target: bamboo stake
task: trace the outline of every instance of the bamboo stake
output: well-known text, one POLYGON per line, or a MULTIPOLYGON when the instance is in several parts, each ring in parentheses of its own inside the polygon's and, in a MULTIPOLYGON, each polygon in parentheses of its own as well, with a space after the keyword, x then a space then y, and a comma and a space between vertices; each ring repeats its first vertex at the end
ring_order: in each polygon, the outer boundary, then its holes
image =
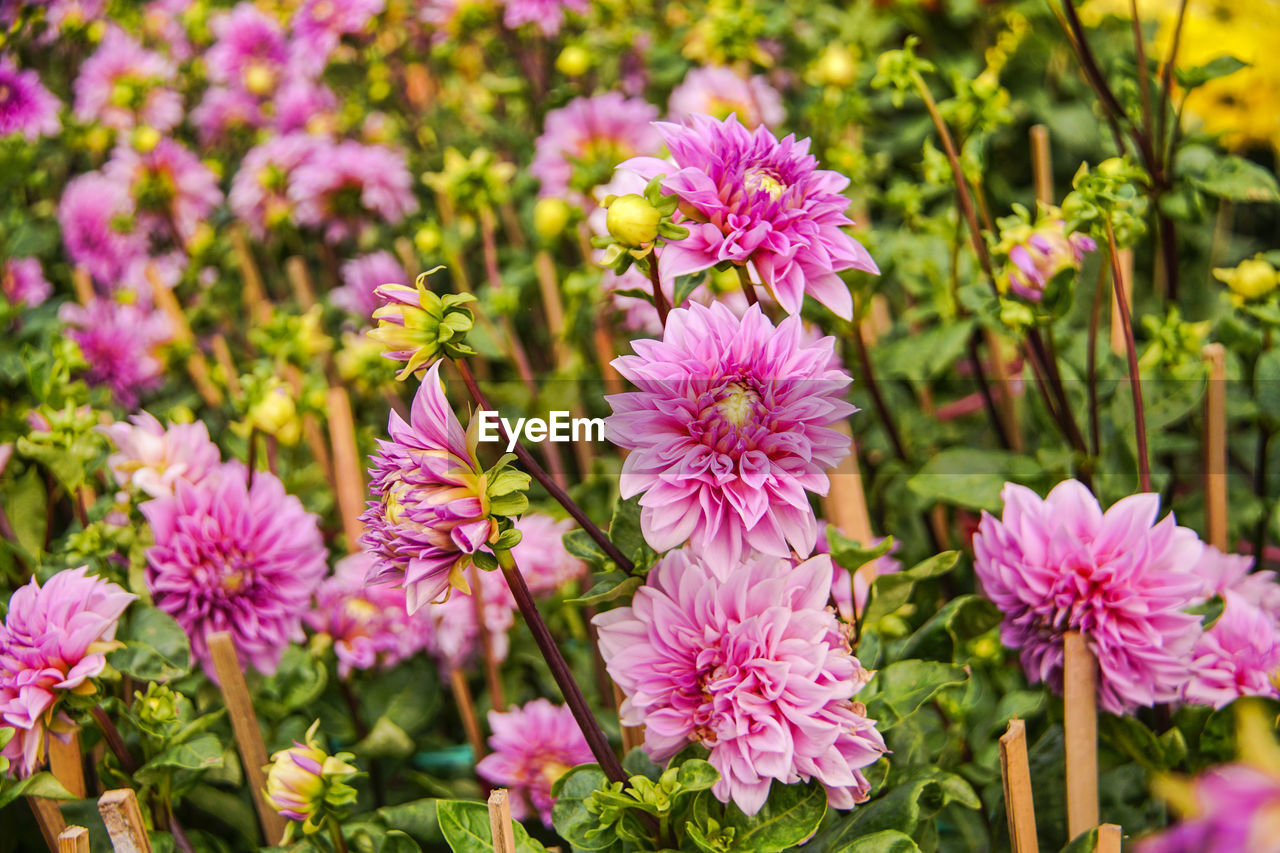
POLYGON ((1046 205, 1053 205, 1054 195, 1052 179, 1052 165, 1049 134, 1046 126, 1039 124, 1030 128, 1030 136, 1034 183, 1037 200, 1046 205))
POLYGON ((240 398, 242 391, 239 381, 238 370, 226 339, 220 332, 211 338, 211 346, 215 360, 224 374, 226 387, 232 398, 240 398))
POLYGON ((51 735, 48 748, 51 773, 63 787, 78 799, 86 798, 87 793, 80 740, 80 729, 76 725, 69 734, 66 743, 51 735))
POLYGON ((868 310, 859 325, 865 341, 869 346, 874 344, 892 329, 892 318, 889 308, 888 301, 884 295, 878 293, 872 295, 868 302, 868 310))
POLYGON ((268 844, 277 845, 286 827, 286 820, 273 809, 265 797, 267 754, 260 727, 254 712, 242 669, 230 634, 224 631, 208 633, 206 639, 228 713, 265 839, 268 844))
POLYGON ((1203 348, 1203 356, 1209 368, 1206 402, 1204 438, 1204 480, 1206 527, 1209 543, 1223 551, 1228 550, 1227 512, 1227 468, 1225 390, 1225 352, 1222 343, 1211 343, 1203 348))
POLYGON ((242 274, 243 296, 251 325, 259 325, 269 320, 271 312, 260 272, 255 261, 243 226, 237 223, 231 226, 230 234, 233 250, 242 274))
POLYGON ((1064 721, 1066 756, 1066 785, 1068 836, 1074 838, 1098 825, 1099 808, 1098 803, 1096 661, 1083 636, 1073 630, 1064 636, 1064 721))
POLYGON ((563 338, 564 324, 564 310, 558 281, 552 257, 547 251, 541 250, 535 256, 535 269, 539 284, 541 297, 546 315, 548 330, 552 336, 557 363, 563 366, 567 360, 566 344, 563 338))
POLYGON ((842 533, 856 540, 866 548, 875 539, 871 524, 858 459, 856 442, 853 441, 850 428, 845 420, 833 426, 851 441, 851 452, 836 466, 827 472, 830 488, 823 500, 824 512, 827 521, 842 533))
POLYGON ((222 402, 222 393, 212 381, 208 363, 199 347, 185 315, 172 291, 162 282, 154 265, 148 265, 145 271, 146 276, 151 286, 153 301, 170 319, 173 329, 173 338, 175 342, 187 345, 191 351, 186 360, 186 367, 201 397, 212 407, 219 407, 222 402))
POLYGON ((39 797, 28 797, 27 800, 33 812, 44 839, 51 853, 58 853, 58 838, 65 828, 65 822, 56 801, 51 799, 39 797))
POLYGON ((1009 722, 1006 733, 999 740, 1000 761, 1012 853, 1038 853, 1038 846, 1029 765, 1026 746, 1025 723, 1019 719, 1014 719, 1009 722))
POLYGON ((286 261, 286 275, 290 283, 294 296, 303 312, 307 311, 316 304, 316 295, 304 259, 299 256, 291 256, 286 261))
POLYGON ((69 826, 57 837, 57 847, 58 853, 89 853, 90 849, 89 842, 89 834, 87 828, 76 826, 69 826))
POLYGON ((612 394, 621 394, 625 389, 621 375, 611 363, 616 354, 610 334, 602 319, 598 318, 594 328, 593 341, 597 357, 600 361, 602 375, 607 393, 612 394))
POLYGON ((95 294, 91 276, 83 266, 76 266, 72 272, 72 284, 78 300, 82 305, 87 306, 94 300, 95 294))
POLYGON ((509 795, 507 789, 499 788, 491 792, 488 799, 488 804, 493 853, 515 853, 516 849, 509 800, 509 795))
POLYGON ((98 801, 98 807, 115 853, 151 853, 152 848, 134 790, 130 788, 108 790, 98 801))
MULTIPOLYGON (((1119 304, 1113 289, 1112 298, 1111 329, 1111 349, 1117 356, 1126 357, 1126 344, 1119 304)), ((1120 268, 1126 304, 1132 306, 1134 260, 1132 249, 1119 249, 1117 256, 1120 268)))
POLYGON ((455 666, 450 669, 450 681, 468 741, 472 748, 474 762, 478 762, 487 753, 472 695, 464 673, 460 668, 455 666))
POLYGON ((1122 831, 1120 826, 1113 824, 1101 824, 1099 828, 1095 850, 1095 853, 1121 853, 1122 845, 1122 831))
POLYGON ((359 550, 359 541, 365 525, 358 519, 365 507, 365 485, 356 438, 350 399, 345 389, 335 385, 328 390, 327 405, 338 504, 349 550, 353 553, 359 550))

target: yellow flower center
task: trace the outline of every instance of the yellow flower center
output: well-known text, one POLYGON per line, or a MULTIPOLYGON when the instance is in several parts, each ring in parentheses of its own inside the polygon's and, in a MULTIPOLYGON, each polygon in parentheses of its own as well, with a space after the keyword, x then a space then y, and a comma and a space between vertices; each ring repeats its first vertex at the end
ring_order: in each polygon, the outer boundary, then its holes
POLYGON ((773 171, 765 169, 752 169, 747 171, 744 180, 747 189, 754 191, 763 191, 776 201, 786 189, 786 185, 773 171))
POLYGON ((750 418, 755 404, 759 398, 755 391, 740 383, 734 383, 727 388, 725 394, 717 404, 717 410, 733 427, 740 427, 750 418))

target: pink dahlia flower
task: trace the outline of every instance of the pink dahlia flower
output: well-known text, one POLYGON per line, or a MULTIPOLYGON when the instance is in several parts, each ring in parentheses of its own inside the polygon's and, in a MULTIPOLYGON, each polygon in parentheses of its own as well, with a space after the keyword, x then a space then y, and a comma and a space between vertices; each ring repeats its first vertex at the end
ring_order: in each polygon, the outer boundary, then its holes
POLYGON ((818 528, 807 492, 827 493, 827 473, 849 452, 850 438, 830 427, 856 411, 843 397, 851 377, 832 366, 833 338, 810 343, 798 316, 789 316, 776 329, 755 305, 740 319, 722 304, 671 310, 662 341, 639 340, 632 343, 637 354, 616 359, 613 366, 640 390, 608 397, 614 413, 606 422, 611 441, 629 450, 619 484, 624 499, 642 493, 642 529, 649 544, 660 553, 690 541, 718 571, 728 571, 749 548, 779 557, 813 552, 818 528))
POLYGON ((547 113, 542 134, 536 139, 534 156, 529 171, 540 183, 540 197, 564 198, 585 208, 594 206, 589 197, 594 188, 611 180, 616 164, 634 156, 655 154, 661 149, 662 140, 652 124, 658 114, 657 108, 639 98, 627 98, 616 91, 587 98, 577 98, 565 106, 547 113))
POLYGON ((1004 507, 1001 520, 984 513, 973 542, 976 573, 985 593, 1003 612, 1002 639, 1007 647, 1018 649, 1028 679, 1061 690, 1064 633, 1072 630, 1082 633, 1099 663, 1098 701, 1102 710, 1117 714, 1179 698, 1199 632, 1199 617, 1181 611, 1203 588, 1194 570, 1203 546, 1193 531, 1177 526, 1172 514, 1157 523, 1159 500, 1155 494, 1138 494, 1119 501, 1104 514, 1094 496, 1080 482, 1069 480, 1057 485, 1043 501, 1030 489, 1009 483, 1002 492, 1004 507))
POLYGON ((721 778, 711 790, 723 802, 733 801, 749 816, 760 810, 774 781, 785 785, 815 779, 825 785, 832 807, 849 808, 867 797, 870 785, 861 772, 887 751, 883 739, 854 696, 872 677, 852 654, 834 613, 827 606, 832 570, 830 558, 821 555, 794 566, 791 560, 755 555, 730 567, 716 566, 700 551, 687 549, 666 555, 651 572, 630 606, 611 610, 594 618, 608 672, 626 696, 620 711, 623 724, 645 726, 645 750, 660 765, 692 741, 704 744, 721 778))
POLYGON ((241 90, 215 86, 207 89, 200 103, 191 113, 191 120, 195 127, 202 145, 211 147, 227 143, 234 133, 259 128, 264 124, 265 120, 260 104, 253 96, 241 90))
POLYGON ((269 95, 275 88, 283 76, 288 58, 287 40, 283 26, 275 19, 258 9, 251 2, 241 2, 229 11, 216 14, 209 23, 216 40, 204 56, 209 79, 215 83, 242 89, 258 97, 269 95))
POLYGON ((60 101, 43 86, 37 72, 20 70, 12 57, 7 55, 0 55, 0 138, 20 133, 28 143, 32 143, 42 136, 55 136, 61 131, 61 123, 59 117, 60 101))
POLYGON ((152 415, 143 411, 132 416, 128 422, 122 421, 98 428, 115 444, 117 452, 108 456, 107 464, 120 488, 135 487, 153 498, 172 496, 178 480, 196 484, 220 465, 220 451, 210 438, 206 425, 200 421, 188 424, 171 424, 167 429, 152 415))
POLYGON ((1203 597, 1223 596, 1230 591, 1258 606, 1280 625, 1280 584, 1274 571, 1251 571, 1254 561, 1253 557, 1241 555, 1224 553, 1215 547, 1206 543, 1195 570, 1205 583, 1203 597))
POLYGON ((331 131, 337 117, 338 100, 332 89, 320 81, 311 79, 298 73, 289 76, 274 95, 272 106, 274 111, 273 126, 278 133, 289 135, 301 130, 322 135, 331 131))
POLYGON ((0 276, 0 292, 10 305, 23 305, 32 309, 46 301, 52 292, 52 286, 45 277, 39 259, 29 258, 12 258, 5 261, 0 276))
POLYGON ((330 56, 343 35, 365 32, 373 18, 382 12, 386 5, 386 0, 305 0, 293 15, 291 22, 293 41, 290 45, 292 64, 317 77, 324 69, 330 56))
POLYGON ((113 642, 119 617, 136 596, 80 568, 58 572, 42 586, 34 578, 11 595, 4 624, 0 626, 0 725, 14 728, 17 734, 6 746, 2 754, 17 763, 19 776, 30 776, 44 759, 48 731, 57 735, 69 731, 71 721, 63 715, 55 716, 60 698, 67 693, 92 694, 96 687, 88 680, 99 675, 106 666, 105 653, 120 644, 113 642))
POLYGON ((144 153, 126 145, 117 146, 103 171, 106 177, 128 188, 133 201, 139 227, 153 234, 168 234, 174 242, 183 245, 194 236, 197 228, 223 200, 216 175, 189 150, 171 139, 163 139, 151 150, 144 153))
POLYGON ((268 230, 285 222, 293 215, 293 203, 290 199, 288 190, 297 169, 326 145, 323 141, 304 133, 292 133, 275 137, 251 149, 245 156, 232 182, 228 198, 229 207, 257 238, 264 239, 268 230))
POLYGON ((816 159, 808 153, 809 140, 798 141, 791 135, 780 141, 764 125, 749 132, 734 116, 722 122, 706 116, 693 116, 688 126, 658 122, 673 162, 642 156, 620 164, 648 180, 664 174, 663 189, 681 199, 679 223, 690 229, 690 237, 666 244, 663 255, 664 275, 677 276, 709 268, 724 262, 747 267, 753 280, 766 285, 789 314, 798 313, 806 292, 844 319, 852 319, 852 297, 837 273, 851 268, 877 274, 879 269, 865 248, 843 229, 854 224, 845 214, 850 200, 841 194, 850 181, 836 172, 818 169, 816 159))
POLYGON ((527 513, 513 523, 522 536, 520 542, 512 550, 512 555, 532 593, 536 595, 547 595, 555 593, 570 581, 584 577, 588 572, 586 564, 569 553, 564 546, 563 536, 574 528, 570 520, 557 520, 539 513, 527 513))
POLYGON ((412 191, 412 180, 403 153, 384 146, 345 141, 324 145, 295 169, 289 188, 289 197, 296 205, 296 216, 299 224, 323 229, 325 239, 336 242, 357 235, 364 226, 375 223, 397 224, 418 207, 412 191))
POLYGON ((393 411, 389 423, 390 440, 379 440, 379 453, 373 460, 371 491, 375 499, 361 518, 366 526, 361 543, 378 559, 367 580, 371 583, 393 583, 404 588, 408 612, 413 613, 427 603, 446 599, 451 590, 469 591, 466 574, 472 556, 498 534, 497 523, 489 515, 483 472, 475 456, 474 437, 468 439, 442 391, 439 360, 429 368, 414 399, 408 424, 393 411))
POLYGON ((144 48, 132 37, 116 26, 110 26, 96 52, 83 63, 74 84, 76 118, 83 123, 99 122, 110 129, 127 130, 137 125, 146 125, 162 132, 172 129, 181 122, 183 115, 182 96, 166 86, 175 79, 176 69, 168 59, 144 48))
POLYGON ((406 284, 408 277, 403 268, 393 255, 385 251, 378 251, 344 262, 341 268, 342 286, 331 293, 331 300, 334 305, 367 321, 371 319, 374 311, 383 303, 373 291, 383 284, 406 284))
POLYGON ((1233 591, 1223 592, 1224 608, 1217 620, 1198 639, 1192 652, 1190 679, 1183 687, 1185 701, 1222 708, 1240 696, 1264 696, 1280 699, 1280 626, 1273 617, 1250 600, 1233 591))
POLYGON ((240 463, 227 463, 206 474, 197 485, 177 480, 173 496, 150 500, 139 507, 154 533, 155 543, 147 552, 147 585, 156 606, 173 616, 189 635, 193 651, 213 678, 206 637, 210 631, 229 631, 241 658, 265 674, 273 674, 287 644, 304 640, 301 621, 326 570, 326 551, 316 518, 268 472, 255 471, 252 486, 246 486, 246 470, 240 463))
POLYGON ((135 409, 140 396, 159 387, 163 380, 163 363, 158 354, 158 349, 172 338, 172 327, 167 317, 159 311, 150 311, 133 304, 124 304, 97 297, 86 308, 68 301, 59 308, 59 318, 68 325, 68 334, 79 347, 88 367, 85 378, 90 385, 103 385, 109 388, 116 403, 128 410, 135 409))
POLYGON ((467 580, 477 582, 470 585, 470 593, 456 589, 445 602, 431 604, 416 613, 417 618, 425 617, 429 626, 426 648, 442 670, 465 669, 481 657, 483 650, 479 615, 490 638, 490 649, 496 661, 505 661, 509 651, 509 632, 515 624, 516 601, 500 572, 475 570, 467 573, 467 580), (481 604, 478 608, 474 593, 478 586, 481 604))
POLYGON ((699 115, 709 115, 722 120, 734 114, 748 129, 761 125, 776 127, 784 121, 785 113, 781 96, 761 75, 745 78, 732 68, 717 66, 690 69, 681 84, 673 90, 668 103, 669 116, 676 121, 684 121, 699 115))
POLYGON ((145 258, 148 250, 147 234, 137 228, 134 220, 132 199, 128 187, 97 172, 90 172, 76 177, 67 184, 59 201, 58 218, 65 248, 73 263, 84 267, 99 284, 113 289, 135 261, 145 258))
POLYGON ((536 24, 544 36, 553 37, 558 34, 564 21, 565 12, 570 11, 583 16, 590 10, 587 0, 503 0, 503 27, 513 30, 525 24, 536 24))
POLYGON ((552 785, 575 765, 593 762, 593 755, 571 711, 567 706, 555 705, 543 697, 505 712, 489 711, 488 719, 492 734, 488 742, 491 753, 480 760, 476 767, 478 775, 492 784, 510 789, 514 795, 511 804, 512 817, 521 821, 528 816, 530 803, 546 827, 552 827, 552 785))
POLYGON ((1280 837, 1275 830, 1275 816, 1280 810, 1280 777, 1242 762, 1210 768, 1195 779, 1193 793, 1198 814, 1162 833, 1144 840, 1137 845, 1137 853, 1276 853, 1280 853, 1280 837))
POLYGON ((323 581, 316 592, 314 608, 306 614, 305 621, 311 629, 332 639, 340 677, 347 678, 352 671, 392 667, 421 650, 427 642, 428 623, 419 615, 411 618, 405 607, 404 594, 387 586, 366 586, 363 580, 375 561, 371 555, 361 552, 343 558, 335 565, 334 574, 323 581))
POLYGON ((1085 255, 1098 249, 1096 242, 1084 233, 1067 233, 1066 224, 1056 207, 1043 211, 1034 226, 1023 223, 1003 232, 1001 244, 997 249, 998 253, 1007 257, 1008 262, 1000 283, 1024 299, 1039 302, 1051 280, 1065 271, 1079 269, 1085 255))

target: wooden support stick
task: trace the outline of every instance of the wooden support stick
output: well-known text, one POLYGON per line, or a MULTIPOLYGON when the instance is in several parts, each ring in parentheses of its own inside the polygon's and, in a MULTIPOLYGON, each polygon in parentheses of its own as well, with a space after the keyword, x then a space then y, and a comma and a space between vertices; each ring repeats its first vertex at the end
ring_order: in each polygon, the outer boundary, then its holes
POLYGON ((64 788, 78 799, 87 797, 87 790, 84 773, 83 759, 80 744, 80 729, 76 725, 68 735, 68 740, 64 742, 56 736, 50 736, 48 746, 50 769, 52 774, 64 788))
POLYGON ((327 407, 338 505, 349 550, 353 553, 359 550, 359 541, 364 528, 363 523, 359 519, 365 508, 365 483, 356 438, 350 399, 345 389, 340 386, 333 386, 327 392, 327 407))
MULTIPOLYGON (((1019 452, 1023 449, 1024 444, 1017 411, 1017 400, 1013 391, 1013 383, 1008 364, 1005 360, 1000 337, 990 329, 984 329, 984 338, 989 362, 993 377, 999 389, 999 399, 995 401, 998 413, 1003 423, 1012 450, 1019 452)), ((981 365, 975 365, 979 370, 981 365)))
POLYGON ((413 244, 407 237, 397 237, 393 244, 397 256, 410 282, 415 281, 421 269, 413 244))
POLYGON ((316 304, 315 292, 304 259, 299 256, 291 256, 286 261, 286 275, 290 283, 294 296, 303 312, 307 311, 316 304))
POLYGON ((472 748, 474 762, 478 762, 486 753, 485 745, 471 692, 464 673, 459 667, 452 667, 450 673, 450 681, 468 741, 472 748))
MULTIPOLYGON (((1126 356, 1126 341, 1119 306, 1113 289, 1112 296, 1111 331, 1110 336, 1111 348, 1114 353, 1122 358, 1126 356)), ((1120 249, 1117 255, 1127 305, 1133 306, 1133 281, 1134 261, 1132 249, 1120 249)))
POLYGON ((82 305, 87 306, 95 299, 95 293, 91 276, 83 266, 76 266, 72 272, 72 282, 77 299, 82 305))
POLYGON ((1113 824, 1103 824, 1098 827, 1097 843, 1095 849, 1096 853, 1121 853, 1122 847, 1122 831, 1120 826, 1113 824))
POLYGON ((1068 837, 1074 838, 1098 825, 1099 811, 1098 797, 1096 661, 1083 636, 1073 631, 1064 636, 1064 719, 1066 762, 1066 785, 1068 837))
POLYGON ((199 347, 185 315, 171 289, 164 284, 154 266, 149 264, 144 272, 151 286, 153 301, 166 315, 171 322, 174 341, 187 346, 191 350, 186 360, 186 367, 198 392, 208 405, 215 408, 221 405, 222 393, 212 381, 208 363, 199 347))
POLYGON ((1206 530, 1209 543, 1223 551, 1228 550, 1227 509, 1227 461, 1225 395, 1225 352, 1222 343, 1211 343, 1203 348, 1203 357, 1209 367, 1205 409, 1204 446, 1204 483, 1206 530))
POLYGON ((606 392, 610 394, 618 394, 623 392, 625 388, 621 375, 611 363, 616 354, 609 331, 602 317, 598 317, 594 328, 593 341, 600 364, 606 392))
POLYGON ((28 802, 33 812, 44 839, 51 853, 58 853, 58 838, 65 828, 65 822, 59 808, 56 800, 39 797, 28 797, 28 802))
POLYGON ((86 828, 78 826, 69 826, 57 837, 57 847, 58 853, 89 853, 89 834, 86 828))
POLYGON ((279 843, 287 824, 285 819, 272 808, 265 797, 267 754, 260 727, 253 709, 244 675, 230 634, 224 631, 208 633, 206 639, 236 740, 239 752, 266 842, 271 846, 279 843))
POLYGON ((242 273, 242 292, 251 325, 260 325, 270 318, 271 308, 267 300, 262 278, 254 258, 243 225, 235 224, 230 227, 230 237, 234 253, 242 273))
POLYGON ((877 341, 892 329, 892 317, 889 310, 888 302, 884 295, 878 293, 871 296, 866 314, 859 323, 864 340, 868 346, 874 345, 877 341))
POLYGON ((1037 201, 1047 205, 1053 204, 1054 198, 1049 132, 1045 125, 1036 125, 1030 128, 1030 137, 1034 184, 1037 201))
POLYGON ((134 790, 130 788, 110 789, 99 798, 98 807, 115 853, 151 853, 152 848, 134 790))
POLYGON ((492 636, 485 618, 485 593, 481 583, 478 567, 473 563, 468 567, 469 582, 474 615, 481 644, 491 708, 500 712, 506 710, 505 694, 501 678, 500 665, 496 658, 492 636))
MULTIPOLYGON (((857 446, 854 442, 851 446, 851 453, 836 466, 827 472, 830 485, 828 493, 823 500, 824 512, 827 521, 843 534, 858 541, 863 547, 869 547, 875 538, 872 529, 857 454, 857 446)), ((847 422, 842 421, 833 427, 852 440, 851 431, 847 422)))
POLYGON ((538 279, 543 306, 546 316, 548 330, 552 337, 557 363, 563 367, 566 363, 568 355, 563 335, 564 329, 564 308, 553 259, 547 251, 543 250, 535 255, 535 269, 538 279))
POLYGON ((233 398, 240 398, 242 390, 239 380, 238 370, 225 337, 220 333, 213 336, 211 340, 211 348, 216 362, 225 376, 225 383, 228 391, 233 398))
POLYGON ((999 751, 1006 809, 1012 853, 1038 853, 1038 846, 1024 722, 1018 718, 1010 721, 1006 733, 999 739, 999 751))
POLYGON ((491 792, 488 799, 488 803, 493 853, 515 853, 516 849, 509 800, 509 795, 507 789, 499 788, 491 792))

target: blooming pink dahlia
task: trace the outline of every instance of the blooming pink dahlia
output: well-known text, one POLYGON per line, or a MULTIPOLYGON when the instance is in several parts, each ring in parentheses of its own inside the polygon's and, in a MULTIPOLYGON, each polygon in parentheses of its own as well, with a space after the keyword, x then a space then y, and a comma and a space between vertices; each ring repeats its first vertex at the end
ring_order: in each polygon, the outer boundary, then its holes
POLYGON ((107 127, 126 131, 137 125, 146 125, 163 132, 177 126, 183 118, 182 95, 165 85, 175 80, 176 69, 168 59, 144 48, 131 36, 117 26, 110 26, 96 52, 84 62, 73 85, 75 96, 74 112, 77 119, 85 123, 100 122, 107 127))
POLYGON ((732 68, 717 66, 691 68, 681 83, 673 90, 668 103, 669 116, 676 121, 685 121, 696 115, 709 115, 722 120, 734 115, 748 128, 764 125, 775 128, 785 120, 785 113, 781 96, 762 76, 744 77, 732 68))
POLYGON ((367 321, 382 302, 374 292, 377 287, 387 283, 406 284, 408 277, 402 266, 393 255, 385 251, 378 251, 351 259, 342 264, 341 271, 343 285, 331 293, 332 304, 367 321))
POLYGON ((317 77, 324 69, 330 56, 343 35, 356 34, 365 31, 373 18, 382 12, 386 5, 386 0, 306 0, 297 9, 291 20, 293 40, 290 46, 292 64, 317 77))
POLYGON ((117 645, 113 642, 119 617, 136 596, 80 568, 58 572, 42 586, 34 579, 13 593, 0 634, 0 725, 14 728, 17 734, 6 746, 2 754, 17 763, 19 775, 30 776, 44 759, 47 732, 58 734, 69 731, 71 721, 63 715, 55 715, 59 699, 67 692, 94 693, 94 685, 87 680, 99 675, 106 666, 105 653, 117 645))
POLYGON ((273 673, 287 644, 305 639, 301 624, 313 594, 326 572, 326 551, 315 516, 307 512, 297 498, 287 494, 279 480, 268 472, 255 471, 252 486, 246 486, 246 468, 235 462, 221 465, 194 484, 178 480, 173 496, 151 499, 140 507, 154 534, 155 543, 147 552, 147 585, 156 606, 173 616, 190 636, 192 649, 212 677, 206 634, 212 631, 229 631, 241 658, 265 674, 273 673))
POLYGON ((364 226, 377 222, 394 225, 418 208, 412 190, 413 182, 403 153, 382 145, 365 145, 352 140, 323 146, 296 168, 289 186, 289 197, 296 205, 297 220, 300 224, 323 229, 326 240, 337 241, 356 236, 364 226))
POLYGON ((554 802, 550 789, 558 779, 575 766, 593 761, 592 752, 568 706, 555 705, 545 698, 539 698, 505 712, 489 711, 488 719, 492 734, 488 742, 491 752, 476 765, 477 773, 493 785, 509 788, 515 795, 511 802, 512 817, 520 821, 527 817, 529 803, 547 827, 552 825, 551 813, 554 802))
POLYGON ((1258 606, 1280 625, 1280 583, 1274 571, 1251 571, 1255 559, 1249 556, 1225 553, 1206 543, 1195 570, 1205 583, 1203 598, 1221 596, 1230 591, 1258 606))
POLYGON ((223 200, 216 175, 189 150, 171 139, 162 139, 152 150, 143 153, 127 145, 118 145, 104 169, 106 177, 127 187, 132 198, 139 226, 155 235, 166 234, 180 246, 191 239, 197 228, 223 200))
POLYGON ((547 113, 542 134, 536 139, 534 156, 529 171, 540 183, 540 196, 565 198, 585 208, 595 205, 589 198, 592 189, 609 181, 617 164, 631 157, 654 154, 660 150, 662 141, 652 123, 657 117, 658 109, 640 98, 627 98, 616 91, 591 97, 577 98, 565 106, 547 113))
POLYGON ((845 809, 866 798, 870 785, 860 771, 887 751, 882 737, 853 696, 871 677, 852 653, 833 612, 826 608, 832 571, 830 557, 816 557, 794 566, 791 560, 754 555, 732 566, 733 583, 724 583, 725 571, 696 550, 687 549, 666 555, 651 572, 630 606, 611 610, 594 618, 609 674, 626 695, 620 711, 623 724, 645 726, 645 749, 653 761, 663 764, 691 741, 704 744, 721 778, 712 790, 722 802, 734 801, 749 816, 761 809, 773 781, 788 784, 816 779, 826 787, 831 806, 845 809))
POLYGON ((605 421, 611 441, 631 451, 623 466, 619 488, 624 499, 642 493, 642 528, 649 545, 662 552, 690 540, 719 572, 727 572, 749 547, 777 557, 812 553, 818 528, 807 492, 827 493, 827 472, 849 452, 850 438, 830 427, 856 410, 842 398, 851 377, 831 365, 833 338, 810 343, 797 315, 788 316, 776 329, 756 305, 739 318, 721 303, 671 310, 662 341, 639 340, 632 343, 637 354, 616 359, 613 366, 640 390, 608 397, 614 413, 605 421))
POLYGON ((408 424, 395 411, 389 415, 390 440, 379 440, 379 455, 373 458, 371 492, 376 499, 361 517, 366 526, 361 542, 378 560, 367 581, 371 583, 391 582, 404 587, 410 614, 429 602, 445 600, 451 589, 469 591, 466 574, 472 555, 497 535, 497 523, 489 515, 483 474, 475 455, 474 436, 468 439, 442 391, 439 360, 429 368, 414 399, 408 424))
POLYGON ((973 541, 976 573, 985 593, 1003 612, 1002 641, 1018 651, 1030 682, 1047 681, 1056 691, 1061 689, 1064 631, 1081 631, 1099 662, 1098 698, 1101 709, 1118 714, 1179 697, 1199 631, 1199 617, 1181 611, 1200 592, 1202 581, 1194 570, 1203 546, 1193 531, 1177 526, 1172 514, 1157 523, 1159 500, 1155 494, 1138 494, 1119 501, 1104 514, 1094 496, 1080 483, 1071 479, 1056 486, 1044 500, 1025 487, 1007 483, 1002 493, 1004 507, 1001 520, 985 513, 973 541))
POLYGON ((132 416, 128 422, 122 421, 97 428, 112 441, 118 451, 108 456, 107 464, 120 488, 135 487, 153 498, 171 496, 178 480, 194 484, 220 465, 220 452, 210 439, 206 425, 200 421, 188 424, 171 424, 167 429, 152 415, 143 411, 132 416))
POLYGON ((35 142, 40 136, 56 136, 62 127, 58 114, 60 106, 60 101, 44 87, 36 71, 21 71, 12 57, 7 55, 0 55, 0 138, 19 133, 29 142, 35 142))
POLYGON ((248 2, 241 2, 229 11, 217 14, 210 20, 210 27, 217 41, 206 52, 205 63, 211 82, 242 89, 260 97, 270 94, 283 76, 288 58, 288 46, 284 28, 278 21, 248 2))
POLYGON ((287 221, 293 215, 293 205, 288 192, 295 171, 319 150, 327 147, 323 141, 301 132, 274 137, 250 150, 245 156, 232 182, 228 197, 229 206, 238 219, 244 222, 256 237, 263 238, 269 229, 287 221))
POLYGON ((1193 792, 1197 814, 1164 832, 1144 840, 1137 845, 1138 853, 1280 853, 1280 837, 1275 830, 1276 815, 1280 810, 1280 780, 1275 773, 1244 763, 1235 763, 1210 768, 1194 780, 1193 792))
POLYGON ((1187 701, 1221 708, 1241 696, 1266 696, 1280 699, 1280 628, 1275 619, 1256 604, 1238 593, 1229 590, 1223 593, 1224 609, 1213 625, 1200 635, 1192 652, 1190 679, 1184 686, 1183 695, 1187 701))
POLYGON ((261 106, 253 96, 241 90, 215 86, 206 90, 201 101, 191 113, 191 120, 197 131, 201 144, 207 148, 228 143, 235 132, 252 130, 262 126, 265 122, 261 106))
POLYGON ((39 259, 31 257, 25 258, 11 258, 5 261, 0 271, 0 293, 10 305, 24 305, 28 307, 35 307, 43 303, 52 294, 52 286, 45 277, 39 259))
POLYGON ((551 37, 557 35, 564 21, 565 12, 570 11, 583 16, 590 10, 587 0, 503 0, 503 26, 509 29, 516 29, 522 25, 531 23, 536 24, 544 36, 551 37))
POLYGON ((133 214, 133 203, 128 187, 96 171, 77 176, 68 183, 59 201, 58 218, 65 248, 73 263, 84 267, 99 284, 113 289, 135 261, 146 257, 148 246, 147 235, 137 228, 133 214))
POLYGON ((558 520, 546 515, 530 512, 515 521, 515 528, 523 535, 520 541, 512 550, 512 555, 532 593, 536 595, 548 595, 556 592, 567 582, 583 577, 587 574, 586 564, 568 552, 563 543, 563 536, 574 528, 570 520, 558 520))
POLYGON ((798 313, 806 292, 844 319, 852 319, 852 296, 837 272, 854 269, 878 274, 878 268, 866 249, 842 229, 854 223, 844 214, 850 200, 841 194, 850 181, 836 172, 818 169, 816 159, 808 153, 809 140, 798 141, 791 135, 780 141, 764 125, 750 132, 733 116, 722 122, 707 116, 693 116, 687 125, 656 123, 671 154, 671 161, 641 156, 620 164, 648 179, 664 174, 663 189, 681 199, 679 223, 690 229, 690 237, 667 244, 663 254, 664 275, 677 276, 702 270, 724 262, 747 267, 753 279, 767 286, 787 313, 798 313))
POLYGON ((163 380, 163 363, 158 354, 158 349, 172 338, 172 328, 168 318, 160 311, 150 311, 133 304, 124 304, 96 297, 87 307, 66 301, 59 309, 59 318, 68 325, 68 334, 77 343, 88 366, 84 379, 91 385, 103 385, 109 388, 115 401, 124 408, 131 410, 136 406, 140 396, 159 387, 163 380))
POLYGON ((338 98, 331 88, 320 81, 295 73, 288 76, 273 97, 272 105, 274 112, 273 127, 279 134, 290 134, 303 130, 318 136, 330 134, 337 121, 338 98))

